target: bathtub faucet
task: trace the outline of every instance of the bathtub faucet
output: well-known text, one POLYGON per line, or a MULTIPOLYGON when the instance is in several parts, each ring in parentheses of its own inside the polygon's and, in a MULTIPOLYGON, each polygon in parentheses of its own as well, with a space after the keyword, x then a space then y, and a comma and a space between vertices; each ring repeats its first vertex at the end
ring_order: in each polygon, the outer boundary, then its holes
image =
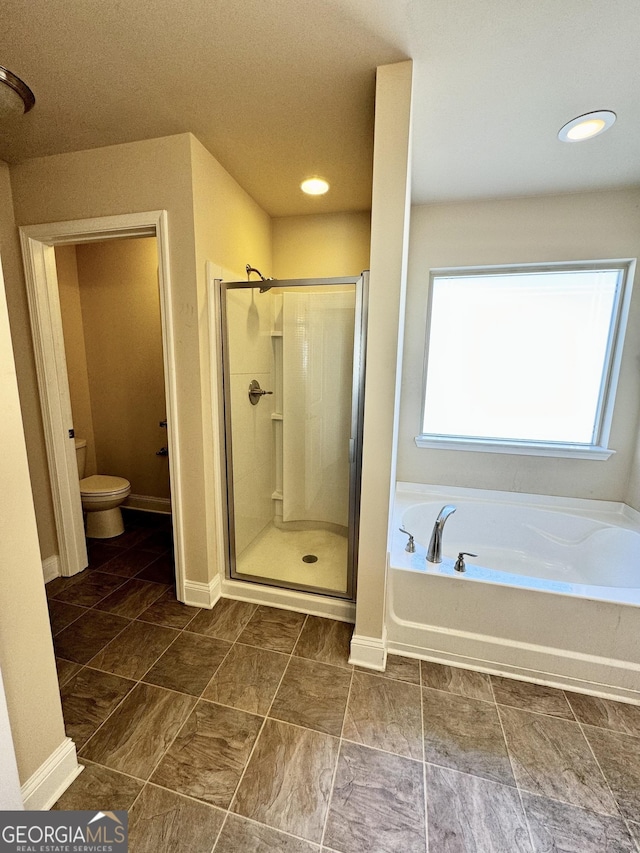
POLYGON ((432 563, 440 563, 442 560, 442 536, 445 523, 449 516, 455 512, 457 508, 453 505, 445 505, 440 511, 435 522, 428 548, 426 560, 432 563))

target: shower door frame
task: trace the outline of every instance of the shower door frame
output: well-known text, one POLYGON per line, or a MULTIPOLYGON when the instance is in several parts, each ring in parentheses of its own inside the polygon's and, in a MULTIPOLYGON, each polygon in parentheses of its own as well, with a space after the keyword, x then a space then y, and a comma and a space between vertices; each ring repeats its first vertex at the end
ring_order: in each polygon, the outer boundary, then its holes
POLYGON ((267 280, 270 288, 339 286, 340 285, 355 285, 355 295, 353 362, 351 393, 351 434, 349 440, 349 509, 347 563, 347 588, 344 592, 271 578, 240 573, 236 569, 235 530, 235 506, 234 501, 229 348, 226 294, 228 290, 259 288, 264 283, 259 281, 232 281, 216 280, 219 301, 222 392, 221 432, 224 444, 222 451, 222 471, 227 504, 227 522, 224 526, 226 563, 225 575, 228 579, 287 589, 351 601, 355 601, 358 552, 363 426, 366 342, 369 272, 364 270, 359 276, 330 278, 267 280))

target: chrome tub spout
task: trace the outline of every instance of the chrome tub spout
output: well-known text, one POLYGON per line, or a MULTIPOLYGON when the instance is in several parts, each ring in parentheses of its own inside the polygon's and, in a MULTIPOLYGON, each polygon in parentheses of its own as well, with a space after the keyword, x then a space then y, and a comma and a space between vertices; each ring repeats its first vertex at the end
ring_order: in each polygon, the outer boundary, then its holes
POLYGON ((428 548, 426 560, 432 563, 440 563, 442 560, 442 536, 445 523, 449 516, 454 513, 457 509, 455 505, 445 505, 440 511, 435 522, 428 548))

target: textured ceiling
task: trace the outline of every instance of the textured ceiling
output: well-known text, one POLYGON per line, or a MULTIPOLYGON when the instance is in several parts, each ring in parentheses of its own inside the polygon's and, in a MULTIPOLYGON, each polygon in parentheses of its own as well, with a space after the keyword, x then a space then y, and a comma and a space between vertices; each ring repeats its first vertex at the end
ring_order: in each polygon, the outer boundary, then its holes
POLYGON ((26 79, 38 99, 32 112, 0 128, 0 158, 13 162, 31 157, 191 131, 269 214, 284 215, 368 208, 370 202, 375 66, 414 58, 414 202, 569 191, 640 183, 640 88, 635 67, 640 25, 640 2, 634 0, 368 0, 60 0, 4 0, 0 6, 0 63, 26 79), (584 111, 607 108, 618 112, 619 120, 610 133, 580 145, 563 145, 555 139, 559 125, 584 111), (326 198, 308 199, 298 190, 300 180, 313 173, 325 176, 333 186, 326 198))

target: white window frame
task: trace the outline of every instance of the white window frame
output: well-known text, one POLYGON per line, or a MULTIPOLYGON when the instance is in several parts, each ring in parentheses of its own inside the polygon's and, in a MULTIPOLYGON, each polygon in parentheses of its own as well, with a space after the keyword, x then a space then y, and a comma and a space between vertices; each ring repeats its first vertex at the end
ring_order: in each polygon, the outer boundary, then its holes
POLYGON ((632 292, 636 260, 627 258, 589 261, 450 268, 437 268, 430 271, 420 423, 420 430, 424 423, 428 367, 430 333, 433 316, 433 283, 436 278, 448 276, 476 278, 484 276, 546 272, 619 270, 622 274, 622 281, 614 305, 614 321, 611 325, 596 417, 594 440, 591 444, 494 439, 420 433, 414 440, 419 448, 474 451, 508 454, 605 460, 616 452, 608 447, 632 292))

